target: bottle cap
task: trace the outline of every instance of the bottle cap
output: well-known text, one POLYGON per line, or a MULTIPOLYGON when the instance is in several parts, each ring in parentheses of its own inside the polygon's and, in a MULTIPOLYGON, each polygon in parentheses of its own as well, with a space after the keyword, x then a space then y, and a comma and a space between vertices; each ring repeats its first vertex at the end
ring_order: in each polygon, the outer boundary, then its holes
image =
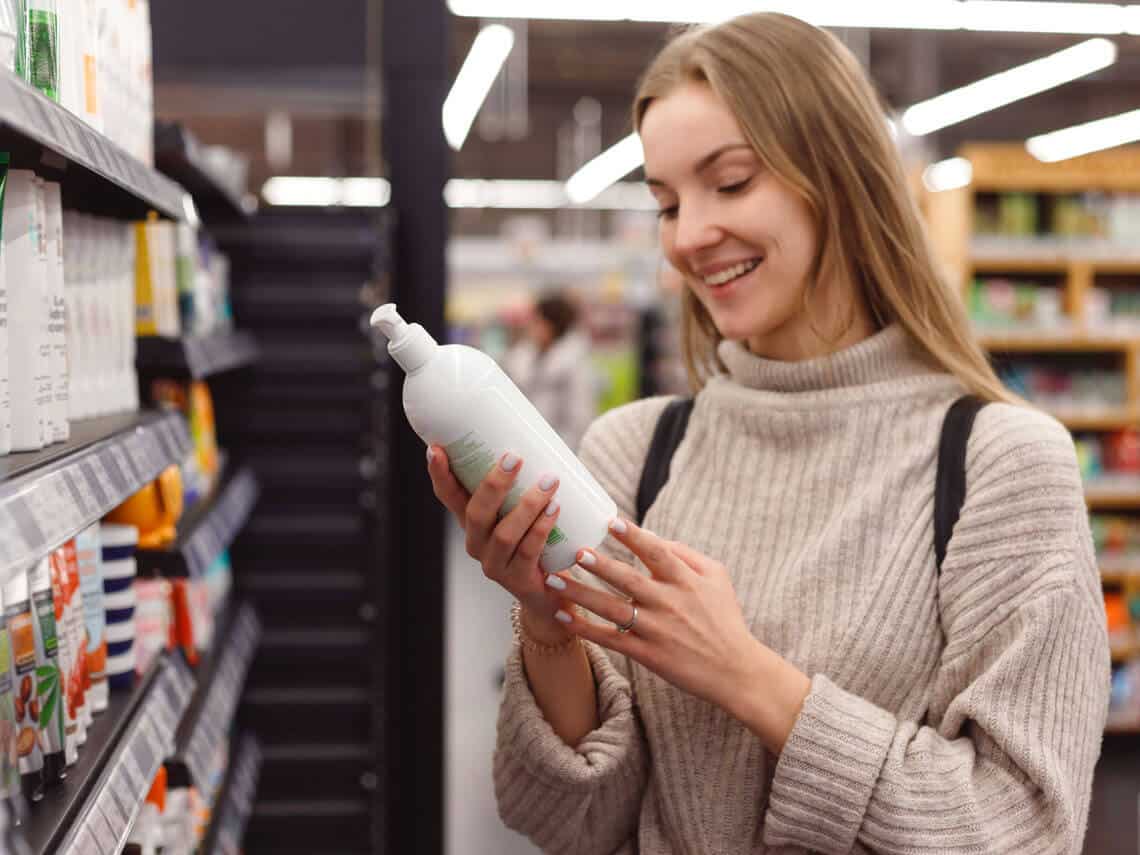
POLYGON ((419 324, 408 324, 399 314, 395 304, 389 303, 381 306, 374 311, 371 317, 371 325, 378 328, 389 340, 388 350, 393 359, 408 373, 415 371, 430 359, 438 345, 435 339, 419 324))

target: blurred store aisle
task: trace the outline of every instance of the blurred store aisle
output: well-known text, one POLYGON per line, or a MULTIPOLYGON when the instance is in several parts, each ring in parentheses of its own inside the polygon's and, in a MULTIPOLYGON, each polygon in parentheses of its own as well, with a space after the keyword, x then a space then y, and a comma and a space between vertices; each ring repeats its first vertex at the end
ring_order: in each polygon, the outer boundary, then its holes
POLYGON ((524 838, 503 826, 496 811, 491 776, 491 763, 499 698, 499 675, 511 635, 508 617, 511 596, 484 578, 479 565, 465 554, 462 530, 449 519, 447 533, 447 674, 446 765, 447 855, 536 855, 540 851, 524 838))

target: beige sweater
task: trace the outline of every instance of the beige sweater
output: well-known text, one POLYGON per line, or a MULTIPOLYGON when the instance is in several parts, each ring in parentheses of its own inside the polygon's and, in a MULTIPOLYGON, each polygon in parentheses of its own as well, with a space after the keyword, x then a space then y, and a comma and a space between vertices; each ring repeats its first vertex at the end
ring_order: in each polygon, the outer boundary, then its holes
MULTIPOLYGON (((1051 418, 1027 409, 994 403, 980 412, 967 450, 967 497, 939 580, 935 569, 932 516, 938 437, 944 412, 962 390, 953 378, 930 370, 914 356, 901 329, 891 328, 831 358, 791 365, 758 359, 736 344, 722 343, 720 354, 730 371, 702 391, 667 482, 645 525, 725 563, 754 635, 813 678, 811 692, 779 760, 767 754, 758 739, 720 709, 676 689, 646 669, 591 645, 588 651, 598 686, 600 727, 573 750, 556 737, 533 701, 517 649, 509 657, 494 765, 495 787, 502 819, 548 852, 584 855, 737 855, 741 853, 1078 853, 1085 829, 1093 773, 1106 716, 1110 666, 1103 604, 1074 449, 1068 433, 1051 418)), ((634 514, 634 495, 652 430, 666 398, 626 405, 598 419, 585 438, 580 455, 627 516, 634 514)))

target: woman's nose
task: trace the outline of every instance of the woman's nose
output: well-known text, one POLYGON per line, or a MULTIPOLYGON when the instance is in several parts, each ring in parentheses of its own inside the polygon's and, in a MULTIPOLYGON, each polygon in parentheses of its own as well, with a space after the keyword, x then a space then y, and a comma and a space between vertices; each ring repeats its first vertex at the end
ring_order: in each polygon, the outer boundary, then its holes
POLYGON ((685 206, 679 206, 678 210, 674 244, 677 251, 683 254, 694 253, 714 245, 720 241, 723 235, 723 229, 704 211, 698 206, 692 206, 686 211, 685 206))

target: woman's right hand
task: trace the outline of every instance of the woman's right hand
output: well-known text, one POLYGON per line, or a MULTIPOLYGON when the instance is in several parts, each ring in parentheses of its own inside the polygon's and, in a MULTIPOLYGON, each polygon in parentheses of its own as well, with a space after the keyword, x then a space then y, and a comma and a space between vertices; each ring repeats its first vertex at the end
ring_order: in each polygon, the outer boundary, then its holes
POLYGON ((558 519, 560 508, 554 497, 559 481, 552 475, 543 477, 523 495, 517 506, 500 520, 499 513, 522 468, 522 462, 517 455, 505 454, 485 477, 473 494, 468 494, 452 473, 445 451, 436 445, 428 448, 428 468, 435 494, 466 532, 466 552, 481 564, 485 576, 500 585, 517 598, 522 605, 527 629, 545 643, 554 643, 570 634, 552 616, 563 605, 558 595, 545 584, 546 575, 538 564, 543 548, 558 519))

